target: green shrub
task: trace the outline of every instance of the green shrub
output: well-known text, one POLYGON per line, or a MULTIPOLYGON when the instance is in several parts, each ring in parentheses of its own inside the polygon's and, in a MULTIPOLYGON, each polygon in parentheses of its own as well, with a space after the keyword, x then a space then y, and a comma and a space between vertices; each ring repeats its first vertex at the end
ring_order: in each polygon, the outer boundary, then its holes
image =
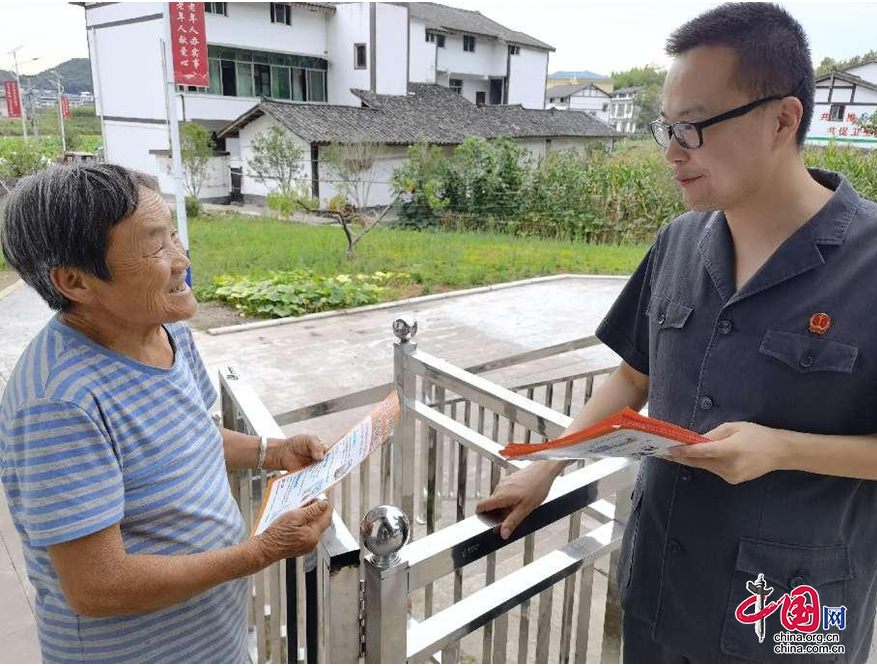
POLYGON ((832 140, 826 147, 806 146, 804 152, 805 164, 809 167, 815 167, 838 172, 844 175, 862 196, 872 201, 877 201, 877 149, 864 150, 849 146, 843 146, 832 140))
POLYGON ((387 285, 407 280, 411 277, 405 273, 376 272, 370 275, 337 275, 333 277, 323 277, 306 270, 276 271, 263 278, 221 276, 214 278, 212 288, 202 289, 197 296, 207 299, 213 298, 227 302, 248 315, 273 318, 295 316, 324 311, 349 308, 373 304, 380 301, 387 285))
POLYGON ((195 196, 185 196, 185 205, 187 218, 196 218, 200 216, 201 212, 201 203, 195 196))
POLYGON ((32 139, 26 142, 19 138, 5 138, 0 140, 0 178, 20 178, 40 171, 57 159, 61 152, 60 141, 55 142, 43 139, 36 141, 32 139))
POLYGON ((442 149, 422 141, 408 148, 406 162, 394 171, 392 181, 395 191, 403 196, 398 226, 420 229, 436 226, 441 212, 448 206, 446 191, 448 176, 448 161, 442 149))
MULTIPOLYGON (((438 225, 447 231, 474 231, 504 233, 528 237, 578 239, 598 243, 650 243, 661 227, 686 210, 681 194, 657 145, 652 140, 624 140, 609 153, 601 142, 582 150, 552 151, 534 164, 524 159, 519 147, 505 140, 466 139, 449 158, 440 149, 421 144, 409 150, 409 161, 394 173, 394 183, 403 196, 400 224, 417 229, 438 225)), ((841 146, 833 142, 826 147, 806 147, 804 155, 806 165, 841 172, 864 197, 877 201, 877 151, 841 146)))
POLYGON ((530 171, 526 150, 508 137, 490 141, 481 138, 468 138, 455 148, 448 167, 445 189, 449 210, 476 215, 476 221, 485 221, 491 218, 507 218, 515 216, 521 209, 522 191, 530 171))

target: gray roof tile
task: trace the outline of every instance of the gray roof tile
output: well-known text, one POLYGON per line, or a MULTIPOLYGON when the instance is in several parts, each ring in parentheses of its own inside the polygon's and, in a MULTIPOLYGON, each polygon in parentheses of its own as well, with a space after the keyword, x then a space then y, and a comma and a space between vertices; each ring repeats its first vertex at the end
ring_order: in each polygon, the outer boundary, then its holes
POLYGON ((510 29, 483 15, 479 12, 427 2, 412 2, 408 3, 394 3, 408 6, 410 16, 424 22, 429 29, 440 30, 457 33, 465 33, 498 38, 516 44, 553 51, 554 47, 524 33, 510 29))
POLYGON ((365 108, 325 104, 285 102, 265 100, 223 129, 218 136, 234 134, 247 124, 267 113, 291 131, 309 143, 355 142, 368 141, 390 144, 407 145, 423 140, 439 145, 455 145, 470 137, 495 138, 502 136, 517 138, 586 137, 605 138, 620 136, 611 126, 586 113, 571 111, 526 109, 518 105, 478 107, 448 88, 436 85, 409 83, 409 95, 383 95, 361 90, 352 91, 366 104, 365 108))

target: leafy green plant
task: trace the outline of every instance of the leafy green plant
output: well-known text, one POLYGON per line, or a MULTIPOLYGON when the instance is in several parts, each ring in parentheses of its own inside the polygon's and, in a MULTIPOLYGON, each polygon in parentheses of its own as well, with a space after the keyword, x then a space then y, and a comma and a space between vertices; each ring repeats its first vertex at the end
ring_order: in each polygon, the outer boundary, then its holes
POLYGON ((377 272, 372 274, 340 275, 325 277, 303 270, 275 271, 263 278, 221 276, 214 278, 212 290, 201 290, 199 296, 203 298, 214 298, 227 302, 248 315, 274 318, 278 317, 299 316, 311 313, 369 305, 379 302, 387 285, 410 279, 407 273, 377 272))
POLYGON ((180 130, 180 142, 183 179, 188 195, 197 199, 209 173, 209 165, 215 145, 211 137, 211 132, 201 124, 193 122, 181 125, 180 130))
POLYGON ((27 142, 14 139, 5 139, 0 142, 0 178, 20 178, 37 172, 45 168, 60 155, 60 140, 55 151, 54 142, 31 140, 27 142))
POLYGON ((402 198, 400 226, 420 229, 438 225, 439 214, 449 205, 445 194, 448 172, 448 162, 443 150, 437 146, 431 146, 424 140, 408 148, 406 162, 394 171, 392 182, 395 190, 402 198))
POLYGON ((288 198, 294 193, 303 168, 304 149, 294 136, 276 124, 267 129, 256 134, 251 143, 252 158, 247 161, 247 168, 252 177, 258 182, 266 184, 271 181, 276 184, 276 192, 288 198))
POLYGON ((820 168, 838 172, 844 175, 862 196, 872 201, 877 201, 877 149, 864 150, 830 141, 826 147, 808 146, 804 148, 804 158, 806 166, 820 168))
POLYGON ((200 216, 201 212, 201 205, 198 199, 193 196, 185 196, 185 205, 187 218, 196 218, 200 216))
POLYGON ((308 185, 304 183, 297 184, 291 183, 288 190, 279 189, 269 193, 266 198, 268 208, 277 212, 281 218, 289 220, 294 212, 299 211, 318 208, 320 203, 314 198, 311 195, 308 185))

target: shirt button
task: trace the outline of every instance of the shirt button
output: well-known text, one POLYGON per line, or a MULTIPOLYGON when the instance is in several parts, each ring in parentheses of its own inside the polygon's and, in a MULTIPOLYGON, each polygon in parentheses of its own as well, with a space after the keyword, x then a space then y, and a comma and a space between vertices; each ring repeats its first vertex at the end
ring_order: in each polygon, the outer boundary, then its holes
POLYGON ((678 540, 674 539, 668 543, 668 549, 670 553, 677 554, 682 553, 684 549, 681 543, 678 540))
POLYGON ((704 396, 700 398, 699 405, 700 409, 707 411, 711 409, 714 405, 714 401, 708 396, 704 396))
POLYGON ((683 470, 680 475, 681 480, 687 482, 691 481, 692 479, 692 473, 688 470, 683 470))
POLYGON ((790 584, 791 589, 798 587, 805 584, 805 580, 802 576, 798 575, 791 579, 790 584))
POLYGON ((814 359, 810 352, 806 352, 802 357, 799 362, 802 368, 808 368, 813 365, 814 359))
POLYGON ((663 313, 658 316, 657 321, 658 325, 662 325, 666 322, 666 317, 663 313))
POLYGON ((732 332, 733 328, 732 322, 728 320, 721 320, 718 325, 718 329, 721 334, 726 335, 732 332))

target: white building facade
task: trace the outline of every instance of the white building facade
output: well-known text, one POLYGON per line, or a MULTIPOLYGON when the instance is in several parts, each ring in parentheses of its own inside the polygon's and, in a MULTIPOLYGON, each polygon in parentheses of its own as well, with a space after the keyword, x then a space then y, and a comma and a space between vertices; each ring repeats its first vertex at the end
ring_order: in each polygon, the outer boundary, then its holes
POLYGON ((436 84, 454 89, 471 102, 480 105, 520 104, 526 108, 544 109, 544 94, 549 52, 554 48, 523 33, 508 29, 478 12, 429 3, 409 3, 410 20, 409 43, 409 82, 436 84))
POLYGON ((863 126, 877 114, 877 61, 872 61, 840 72, 836 72, 820 77, 816 81, 816 91, 814 111, 810 129, 807 136, 807 143, 818 145, 826 145, 830 140, 840 144, 870 149, 877 148, 877 134, 871 129, 863 126))
POLYGON ((637 131, 637 125, 636 120, 638 113, 638 109, 636 100, 641 88, 636 87, 615 90, 611 95, 609 123, 619 132, 626 134, 631 134, 637 131))
POLYGON ((553 86, 546 89, 546 108, 553 108, 586 112, 596 117, 604 122, 609 123, 610 117, 610 105, 611 95, 604 90, 592 83, 590 84, 553 86))
MULTIPOLYGON (((180 121, 197 121, 215 132, 265 99, 360 107, 361 101, 350 89, 360 89, 388 95, 406 95, 409 82, 429 82, 454 88, 472 102, 487 104, 521 104, 529 108, 543 108, 548 54, 551 47, 522 33, 513 32, 477 13, 426 3, 233 3, 205 2, 210 88, 179 88, 175 100, 180 121)), ((160 177, 163 191, 172 192, 163 164, 169 145, 162 49, 165 3, 147 2, 83 3, 94 85, 96 112, 101 121, 106 159, 160 177)), ((200 194, 203 200, 227 198, 229 178, 216 175, 200 194)), ((229 168, 243 165, 237 139, 230 138, 217 145, 229 168)))

